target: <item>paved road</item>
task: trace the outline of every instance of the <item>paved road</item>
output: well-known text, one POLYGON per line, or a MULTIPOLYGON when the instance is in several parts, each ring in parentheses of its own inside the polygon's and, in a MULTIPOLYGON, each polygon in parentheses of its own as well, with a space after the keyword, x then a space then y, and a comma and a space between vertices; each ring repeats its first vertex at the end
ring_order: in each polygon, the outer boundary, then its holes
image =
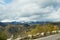
POLYGON ((41 38, 37 39, 33 39, 36 40, 60 40, 60 34, 57 34, 53 35, 41 38))

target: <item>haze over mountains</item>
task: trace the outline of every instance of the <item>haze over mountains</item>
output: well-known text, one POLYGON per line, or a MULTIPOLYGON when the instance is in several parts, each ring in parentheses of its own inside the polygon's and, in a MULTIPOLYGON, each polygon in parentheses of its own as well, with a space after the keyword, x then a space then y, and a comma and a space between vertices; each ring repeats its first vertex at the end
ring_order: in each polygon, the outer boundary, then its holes
POLYGON ((16 25, 20 25, 20 24, 24 25, 28 25, 37 24, 41 24, 41 25, 45 23, 46 24, 50 23, 53 24, 60 25, 60 22, 56 22, 46 21, 27 21, 29 22, 25 21, 19 21, 11 20, 13 21, 9 20, 5 20, 7 21, 2 21, 0 22, 0 26, 4 26, 8 24, 16 25))

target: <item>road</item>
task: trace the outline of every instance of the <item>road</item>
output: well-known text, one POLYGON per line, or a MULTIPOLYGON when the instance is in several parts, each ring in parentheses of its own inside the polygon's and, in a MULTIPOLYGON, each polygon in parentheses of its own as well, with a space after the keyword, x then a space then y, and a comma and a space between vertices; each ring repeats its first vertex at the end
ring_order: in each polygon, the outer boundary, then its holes
POLYGON ((57 34, 49 36, 36 39, 33 40, 60 40, 60 34, 57 34))

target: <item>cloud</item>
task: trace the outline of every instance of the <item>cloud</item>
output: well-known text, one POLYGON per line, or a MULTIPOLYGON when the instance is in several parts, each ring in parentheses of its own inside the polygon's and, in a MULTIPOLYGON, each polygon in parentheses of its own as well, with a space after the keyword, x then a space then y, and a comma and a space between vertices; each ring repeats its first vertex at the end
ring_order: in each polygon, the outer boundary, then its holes
POLYGON ((52 20, 52 21, 56 20, 54 21, 60 21, 60 8, 57 10, 52 12, 48 17, 48 19, 52 20))
POLYGON ((9 2, 8 0, 9 3, 5 3, 8 2, 6 0, 4 1, 5 0, 0 0, 0 21, 3 20, 8 20, 6 19, 13 20, 17 20, 21 21, 19 20, 24 21, 35 21, 33 20, 38 21, 54 21, 58 20, 56 21, 60 20, 59 17, 60 17, 59 14, 60 16, 59 12, 60 14, 59 9, 60 11, 59 7, 60 9, 59 3, 60 5, 60 0, 12 0, 9 2), (55 18, 55 16, 56 16, 56 17, 55 18))
POLYGON ((12 22, 16 20, 13 20, 5 19, 5 20, 0 21, 3 22, 12 22))

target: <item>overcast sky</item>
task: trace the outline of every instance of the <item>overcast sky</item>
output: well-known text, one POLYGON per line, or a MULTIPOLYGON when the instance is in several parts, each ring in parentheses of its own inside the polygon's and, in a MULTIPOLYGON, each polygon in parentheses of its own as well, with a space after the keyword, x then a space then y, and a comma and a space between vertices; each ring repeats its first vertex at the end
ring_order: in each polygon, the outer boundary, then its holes
POLYGON ((10 21, 60 21, 60 0, 0 0, 0 21, 4 22, 8 21, 12 22, 10 21))

